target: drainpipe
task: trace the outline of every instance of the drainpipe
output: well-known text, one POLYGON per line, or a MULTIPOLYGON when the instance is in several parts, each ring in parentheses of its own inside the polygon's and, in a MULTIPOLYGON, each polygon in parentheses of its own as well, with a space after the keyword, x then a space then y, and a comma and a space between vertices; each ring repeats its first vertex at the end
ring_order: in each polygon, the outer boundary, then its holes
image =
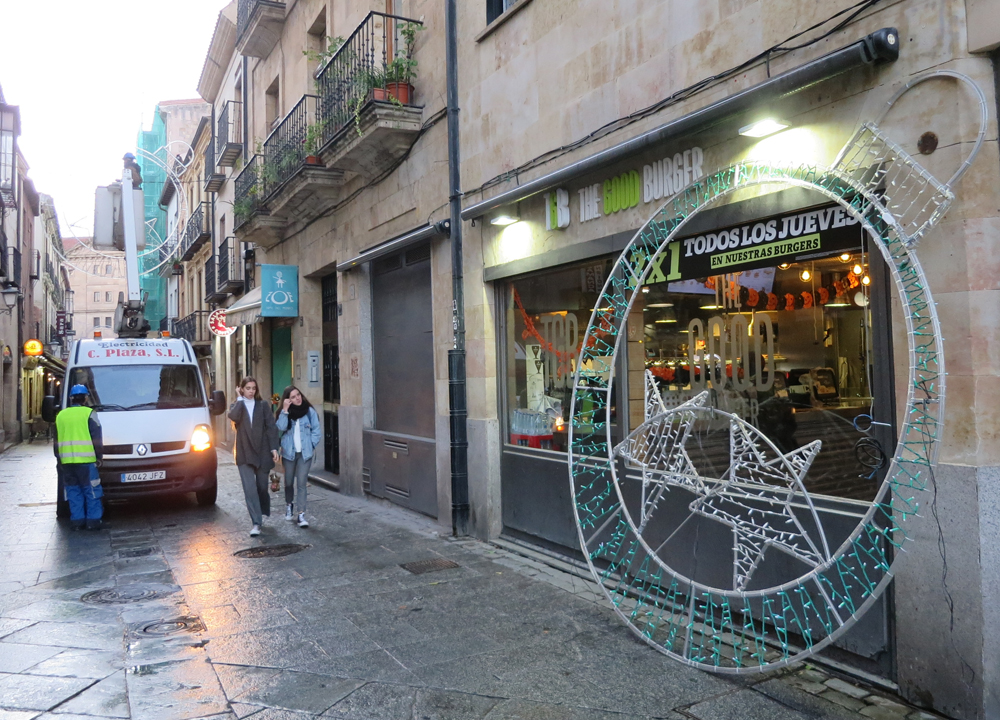
POLYGON ((454 346, 448 353, 452 517, 453 535, 464 536, 468 534, 469 510, 466 367, 461 201, 457 53, 457 19, 456 0, 445 0, 448 152, 449 176, 450 227, 453 293, 453 320, 454 346))

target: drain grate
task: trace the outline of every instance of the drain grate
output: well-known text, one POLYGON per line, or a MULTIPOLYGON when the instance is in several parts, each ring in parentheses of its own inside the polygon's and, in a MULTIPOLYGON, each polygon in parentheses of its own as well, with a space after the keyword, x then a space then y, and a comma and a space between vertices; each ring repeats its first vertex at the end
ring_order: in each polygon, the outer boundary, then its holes
POLYGON ((270 545, 248 548, 233 553, 234 556, 242 558, 251 559, 274 557, 281 557, 297 553, 312 546, 305 544, 281 544, 279 545, 270 545))
POLYGON ((421 574, 448 569, 458 568, 461 566, 453 561, 442 558, 436 558, 434 559, 416 561, 399 565, 399 566, 413 574, 421 574))
POLYGON ((143 584, 137 583, 119 587, 97 590, 86 593, 79 599, 83 602, 93 604, 126 604, 165 597, 175 593, 180 589, 176 586, 157 584, 143 584))
POLYGON ((181 617, 141 623, 133 626, 133 633, 137 635, 163 637, 183 633, 195 633, 207 630, 204 624, 198 617, 192 616, 181 617))
POLYGON ((150 555, 155 551, 160 549, 156 547, 141 547, 137 548, 125 549, 118 550, 118 558, 136 558, 150 555))

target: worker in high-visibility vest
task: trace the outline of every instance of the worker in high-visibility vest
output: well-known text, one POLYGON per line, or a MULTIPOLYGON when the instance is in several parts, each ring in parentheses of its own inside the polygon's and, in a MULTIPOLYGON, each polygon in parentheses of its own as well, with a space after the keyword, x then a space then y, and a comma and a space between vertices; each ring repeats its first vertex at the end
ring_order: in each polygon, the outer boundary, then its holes
POLYGON ((103 446, 101 425, 91 408, 85 405, 89 392, 86 386, 79 384, 69 390, 69 406, 58 413, 55 423, 56 432, 54 450, 62 477, 66 499, 69 503, 71 524, 73 528, 101 529, 103 509, 101 498, 103 494, 97 469, 103 458, 103 446))

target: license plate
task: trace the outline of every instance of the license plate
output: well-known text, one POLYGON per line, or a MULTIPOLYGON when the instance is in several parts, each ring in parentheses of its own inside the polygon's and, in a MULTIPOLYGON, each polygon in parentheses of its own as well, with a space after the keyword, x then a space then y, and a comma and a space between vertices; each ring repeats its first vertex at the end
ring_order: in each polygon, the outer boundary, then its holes
POLYGON ((166 475, 166 471, 146 471, 148 472, 125 473, 121 474, 121 480, 123 483, 136 482, 140 482, 165 479, 166 475))

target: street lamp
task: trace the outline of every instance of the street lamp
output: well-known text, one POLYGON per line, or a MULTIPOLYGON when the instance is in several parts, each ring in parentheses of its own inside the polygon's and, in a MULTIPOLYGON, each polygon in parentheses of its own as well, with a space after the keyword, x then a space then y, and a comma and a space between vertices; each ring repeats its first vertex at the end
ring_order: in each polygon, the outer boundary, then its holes
POLYGON ((13 310, 17 303, 20 292, 17 286, 11 285, 0 291, 3 301, 3 306, 0 310, 0 314, 12 314, 13 310))

